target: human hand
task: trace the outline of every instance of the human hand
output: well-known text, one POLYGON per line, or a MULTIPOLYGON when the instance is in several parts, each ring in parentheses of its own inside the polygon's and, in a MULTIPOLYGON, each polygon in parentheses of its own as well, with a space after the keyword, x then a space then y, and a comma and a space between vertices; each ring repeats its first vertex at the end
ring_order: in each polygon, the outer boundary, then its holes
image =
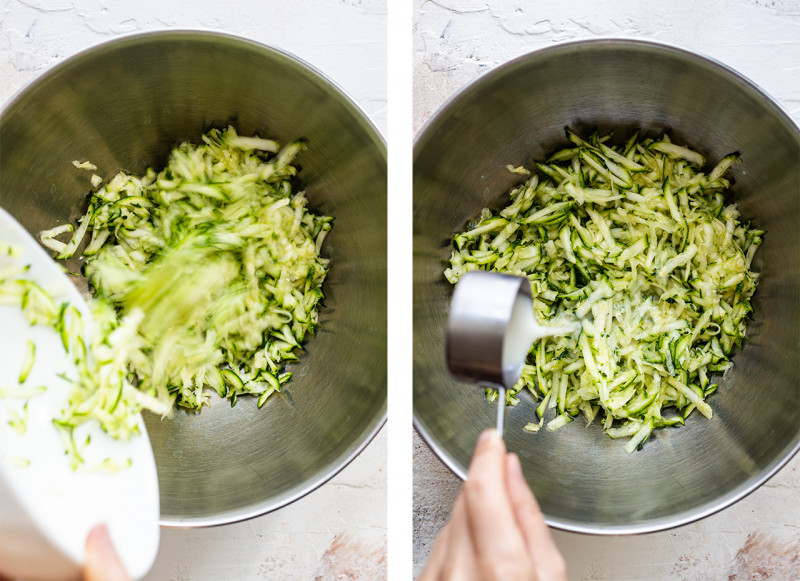
POLYGON ((537 502, 524 478, 517 454, 507 454, 504 442, 495 430, 486 430, 479 438, 464 485, 453 510, 450 520, 440 533, 425 568, 416 581, 566 581, 566 565, 553 540, 537 502))
POLYGON ((83 581, 131 581, 112 544, 107 528, 103 525, 98 525, 91 530, 86 540, 86 559, 83 569, 83 581))
MULTIPOLYGON (((82 569, 81 581, 131 581, 113 546, 107 529, 105 525, 97 525, 90 532, 86 541, 86 560, 82 569)), ((9 577, 0 570, 0 581, 14 581, 13 577, 9 577)))

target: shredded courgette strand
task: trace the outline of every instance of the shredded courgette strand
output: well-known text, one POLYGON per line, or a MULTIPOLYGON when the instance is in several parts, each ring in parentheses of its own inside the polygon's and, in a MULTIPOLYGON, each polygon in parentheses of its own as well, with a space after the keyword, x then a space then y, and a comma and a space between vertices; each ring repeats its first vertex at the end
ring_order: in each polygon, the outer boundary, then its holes
POLYGON ((491 270, 525 276, 532 282, 534 314, 544 323, 568 316, 582 320, 582 331, 578 337, 549 338, 534 346, 516 388, 507 391, 507 404, 512 404, 523 387, 542 400, 537 409, 540 421, 529 423, 525 430, 536 431, 542 426, 544 410, 557 406, 558 415, 547 423, 548 430, 560 429, 581 412, 589 423, 597 417, 610 437, 631 437, 626 452, 640 448, 654 429, 681 424, 695 408, 710 419, 713 411, 704 399, 716 389, 710 377, 730 369, 732 349, 743 342, 759 275, 751 270, 753 255, 766 233, 740 221, 737 205, 724 202, 730 183, 724 176, 739 154, 726 155, 711 171, 704 169, 705 157, 687 147, 671 143, 668 136, 656 141, 635 136, 621 146, 610 146, 611 135, 585 138, 566 130, 572 146, 556 152, 546 163, 537 163, 527 182, 511 191, 509 205, 498 212, 486 208, 466 230, 455 235, 446 278, 454 285, 467 270, 491 270))
POLYGON ((334 220, 308 211, 305 193, 295 191, 294 180, 297 170, 291 161, 306 146, 300 140, 281 147, 277 142, 257 137, 240 137, 232 127, 223 131, 213 130, 202 136, 202 145, 185 143, 173 150, 165 168, 159 174, 152 170, 139 177, 120 172, 90 196, 88 209, 68 242, 59 242, 55 236, 70 229, 59 227, 41 234, 42 243, 66 258, 84 243, 85 271, 93 288, 98 320, 106 341, 97 346, 99 360, 115 363, 106 375, 125 386, 135 385, 142 407, 168 415, 174 404, 197 410, 210 401, 209 389, 234 402, 242 395, 253 394, 260 405, 289 378, 284 365, 296 359, 306 340, 315 333, 330 260, 321 256, 321 245, 334 220))

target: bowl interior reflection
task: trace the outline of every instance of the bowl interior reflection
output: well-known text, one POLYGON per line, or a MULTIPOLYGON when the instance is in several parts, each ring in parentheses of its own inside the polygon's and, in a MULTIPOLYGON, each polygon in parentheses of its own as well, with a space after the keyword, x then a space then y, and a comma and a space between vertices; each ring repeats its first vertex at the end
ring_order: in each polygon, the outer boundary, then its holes
POLYGON ((743 217, 768 233, 754 263, 763 276, 753 302, 755 312, 744 348, 733 357, 735 366, 710 401, 716 415, 710 422, 694 413, 683 428, 658 430, 639 453, 625 455, 622 442, 605 437, 600 426, 578 420, 556 432, 525 433, 522 427, 534 419, 535 401, 525 392, 518 405, 507 410, 505 436, 509 448, 520 455, 525 473, 551 525, 564 529, 602 534, 653 531, 685 523, 719 510, 756 488, 787 461, 800 446, 797 346, 800 342, 800 200, 800 131, 788 116, 754 85, 720 64, 674 48, 634 41, 604 40, 564 44, 521 57, 481 77, 446 104, 421 132, 414 150, 414 411, 416 428, 447 465, 463 478, 478 434, 493 423, 494 406, 487 403, 480 391, 451 380, 444 365, 444 335, 451 287, 441 274, 450 256, 449 238, 475 218, 483 207, 500 208, 508 202, 507 192, 524 178, 507 171, 507 164, 529 166, 565 144, 564 126, 583 134, 616 130, 615 139, 625 140, 635 129, 652 138, 668 131, 673 140, 703 152, 711 165, 735 150, 743 155, 731 171, 735 184, 732 190, 743 217))
MULTIPOLYGON (((281 51, 225 35, 195 32, 162 32, 129 37, 92 48, 49 70, 13 99, 0 116, 0 203, 33 233, 83 214, 91 173, 74 170, 72 159, 91 160, 105 180, 118 171, 143 172, 147 166, 162 167, 170 150, 184 140, 197 141, 207 129, 233 124, 241 135, 257 134, 284 142, 305 137, 309 147, 296 158, 311 210, 335 217, 335 224, 322 249, 332 260, 318 332, 296 364, 289 366, 295 377, 259 411, 253 398, 244 398, 233 408, 219 399, 197 416, 178 410, 172 418, 146 417, 159 473, 162 523, 185 526, 219 524, 253 516, 279 507, 307 493, 336 473, 370 441, 386 419, 386 234, 386 151, 382 138, 360 110, 343 93, 310 67, 281 51)), ((66 265, 71 272, 81 268, 77 258, 66 265)))

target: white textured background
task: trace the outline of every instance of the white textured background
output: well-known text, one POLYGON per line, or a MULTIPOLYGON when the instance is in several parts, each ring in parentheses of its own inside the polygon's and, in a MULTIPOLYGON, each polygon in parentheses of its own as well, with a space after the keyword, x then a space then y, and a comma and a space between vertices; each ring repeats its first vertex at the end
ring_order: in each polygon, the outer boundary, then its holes
POLYGON ((489 69, 524 53, 560 42, 599 37, 629 37, 670 43, 712 57, 737 70, 775 97, 796 119, 800 118, 800 0, 624 0, 604 1, 580 0, 414 0, 416 8, 414 22, 414 113, 416 129, 454 92, 489 69))
MULTIPOLYGON (((614 2, 590 0, 414 0, 414 122, 416 131, 457 90, 490 69, 526 52, 565 41, 598 37, 629 37, 664 42, 703 53, 737 70, 773 96, 800 123, 800 2, 791 0, 620 0, 614 2)), ((554 536, 569 565, 570 580, 644 581, 669 580, 706 581, 745 581, 754 580, 797 581, 800 577, 800 456, 795 459, 759 490, 730 508, 697 523, 666 532, 630 537, 599 538, 555 531, 554 536)), ((414 438, 414 573, 418 573, 424 564, 436 535, 446 520, 461 484, 415 433, 414 438)))
MULTIPOLYGON (((626 36, 664 41, 704 53, 740 71, 780 101, 795 119, 800 119, 800 2, 793 0, 673 0, 563 1, 391 0, 406 3, 414 10, 414 124, 417 129, 452 93, 483 72, 522 53, 561 41, 598 36, 626 36)), ((366 111, 383 132, 386 128, 386 0, 255 0, 231 2, 208 0, 0 0, 0 103, 42 71, 79 50, 121 34, 163 28, 207 28, 229 32, 284 48, 314 65, 343 87, 366 111)), ((243 523, 212 529, 163 531, 161 553, 148 580, 179 581, 271 579, 275 580, 384 579, 386 503, 386 430, 338 477, 304 499, 275 513, 243 523)), ((556 532, 556 541, 570 561, 572 579, 627 580, 685 579, 742 581, 752 579, 796 580, 800 554, 800 457, 756 493, 718 515, 674 531, 638 537, 599 539, 556 532)), ((415 437, 415 570, 420 570, 434 536, 446 517, 461 483, 415 437)), ((392 100, 407 98, 402 94, 392 94, 392 100)))
MULTIPOLYGON (((216 0, 0 0, 0 103, 5 103, 19 88, 45 70, 81 50, 123 34, 167 28, 209 29, 231 33, 288 50, 313 65, 348 92, 385 134, 387 109, 386 0, 241 0, 224 2, 216 0)), ((379 581, 386 578, 386 430, 382 430, 366 450, 330 482, 293 504, 268 515, 245 522, 215 528, 186 530, 163 529, 159 555, 147 581, 347 580, 364 579, 379 581)))
POLYGON ((382 132, 386 131, 386 24, 386 0, 239 0, 227 2, 211 0, 1 0, 0 11, 0 101, 5 102, 18 88, 44 70, 76 52, 119 35, 170 28, 210 29, 234 34, 285 49, 315 66, 341 86, 367 113, 382 132))

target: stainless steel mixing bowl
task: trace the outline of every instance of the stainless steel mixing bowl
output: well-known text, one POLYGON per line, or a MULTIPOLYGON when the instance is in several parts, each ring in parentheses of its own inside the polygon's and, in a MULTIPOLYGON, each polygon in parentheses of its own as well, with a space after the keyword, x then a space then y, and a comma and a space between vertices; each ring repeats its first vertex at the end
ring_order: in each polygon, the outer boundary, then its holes
POLYGON ((258 515, 293 501, 323 483, 357 455, 384 423, 386 408, 386 151, 383 139, 355 104, 320 73, 284 52, 221 34, 181 31, 132 36, 92 48, 51 69, 18 94, 0 114, 0 203, 33 233, 80 215, 85 207, 90 173, 73 168, 72 159, 91 160, 105 179, 121 169, 140 173, 149 165, 162 168, 169 150, 184 140, 197 140, 206 129, 233 124, 242 135, 258 134, 285 142, 303 137, 309 146, 297 159, 311 209, 336 218, 323 250, 332 260, 319 332, 295 366, 293 379, 259 411, 253 399, 241 399, 235 407, 217 399, 197 416, 179 410, 172 419, 146 418, 159 472, 162 524, 185 526, 219 524, 258 515))
POLYGON ((518 58, 482 76, 443 106, 418 136, 414 151, 414 411, 416 428, 442 460, 463 479, 479 431, 493 424, 495 409, 476 388, 455 382, 448 376, 444 361, 445 329, 451 286, 441 274, 449 257, 449 239, 487 206, 502 207, 510 188, 523 178, 507 171, 506 165, 529 165, 565 143, 564 126, 583 132, 616 130, 619 137, 627 137, 635 127, 652 137, 668 130, 674 141, 691 145, 708 156, 710 165, 737 149, 743 157, 731 170, 736 182, 732 190, 744 217, 768 232, 754 264, 763 276, 753 302, 755 313, 744 348, 734 356, 735 367, 709 401, 716 415, 710 421, 694 413, 683 428, 658 430, 639 453, 625 454, 621 443, 608 438, 597 424, 586 428, 580 419, 555 432, 525 433, 522 427, 534 418, 534 403, 528 393, 507 413, 505 434, 508 447, 520 455, 525 473, 551 525, 568 530, 602 534, 648 532, 686 523, 722 509, 759 486, 791 458, 800 446, 800 208, 800 129, 765 93, 726 66, 676 48, 629 40, 599 40, 559 45, 518 58))

